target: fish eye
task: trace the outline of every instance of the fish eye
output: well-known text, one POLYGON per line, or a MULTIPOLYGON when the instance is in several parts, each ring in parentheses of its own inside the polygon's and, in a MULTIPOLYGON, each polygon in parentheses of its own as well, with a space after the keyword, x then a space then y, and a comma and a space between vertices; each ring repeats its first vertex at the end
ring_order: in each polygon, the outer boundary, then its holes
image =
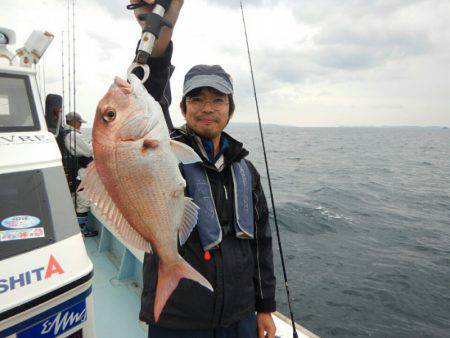
POLYGON ((102 113, 102 118, 105 122, 109 123, 115 120, 116 116, 116 112, 113 110, 109 108, 108 109, 107 108, 103 114, 102 113))

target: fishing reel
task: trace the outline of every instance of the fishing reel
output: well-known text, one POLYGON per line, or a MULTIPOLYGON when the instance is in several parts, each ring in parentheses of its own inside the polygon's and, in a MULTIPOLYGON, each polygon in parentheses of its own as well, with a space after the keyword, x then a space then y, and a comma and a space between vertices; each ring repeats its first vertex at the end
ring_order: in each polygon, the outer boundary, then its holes
MULTIPOLYGON (((148 59, 151 55, 155 42, 158 38, 163 27, 173 28, 172 24, 164 18, 164 15, 170 6, 171 0, 157 0, 151 13, 141 14, 138 16, 138 20, 145 21, 145 25, 142 31, 141 39, 135 59, 128 69, 127 75, 129 80, 132 73, 136 75, 143 72, 143 75, 141 81, 142 83, 146 82, 150 74, 150 68, 147 63, 148 59)), ((143 1, 139 2, 141 3, 127 5, 127 9, 132 10, 145 6, 150 6, 143 1)))

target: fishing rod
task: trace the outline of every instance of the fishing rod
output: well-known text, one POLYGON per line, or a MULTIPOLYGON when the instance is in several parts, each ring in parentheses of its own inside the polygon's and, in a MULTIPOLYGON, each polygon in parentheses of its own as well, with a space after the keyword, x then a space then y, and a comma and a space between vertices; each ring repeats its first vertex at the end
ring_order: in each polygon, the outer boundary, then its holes
POLYGON ((128 80, 133 72, 137 77, 138 70, 141 69, 143 73, 141 81, 142 83, 146 82, 150 74, 150 68, 147 63, 147 62, 150 57, 157 38, 158 38, 162 28, 167 27, 172 28, 173 26, 169 21, 164 18, 164 15, 170 6, 171 0, 157 0, 154 5, 150 5, 142 0, 138 3, 127 5, 127 9, 132 10, 145 6, 154 6, 152 12, 138 15, 138 20, 145 21, 145 25, 143 29, 141 38, 136 56, 133 62, 129 67, 127 72, 128 80))
POLYGON ((240 0, 240 4, 245 35, 248 57, 251 74, 254 95, 258 119, 260 133, 262 144, 266 170, 268 179, 268 183, 270 192, 271 201, 275 224, 277 237, 281 260, 288 305, 293 332, 293 337, 298 338, 298 333, 297 333, 291 304, 291 300, 284 258, 280 236, 279 226, 277 220, 276 211, 269 169, 262 126, 258 101, 251 56, 244 12, 242 0, 240 0))

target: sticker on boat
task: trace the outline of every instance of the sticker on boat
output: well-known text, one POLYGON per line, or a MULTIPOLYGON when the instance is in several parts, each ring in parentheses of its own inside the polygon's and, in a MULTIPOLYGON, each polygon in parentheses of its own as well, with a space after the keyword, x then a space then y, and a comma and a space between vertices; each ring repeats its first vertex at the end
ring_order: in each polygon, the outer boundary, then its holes
POLYGON ((38 227, 40 228, 24 229, 12 230, 0 231, 0 242, 5 242, 9 241, 22 240, 37 238, 41 238, 45 237, 45 232, 43 227, 38 227))
POLYGON ((41 223, 40 219, 34 216, 26 215, 15 215, 17 216, 12 216, 4 219, 1 221, 1 225, 6 228, 11 229, 25 229, 34 227, 40 224, 41 223))

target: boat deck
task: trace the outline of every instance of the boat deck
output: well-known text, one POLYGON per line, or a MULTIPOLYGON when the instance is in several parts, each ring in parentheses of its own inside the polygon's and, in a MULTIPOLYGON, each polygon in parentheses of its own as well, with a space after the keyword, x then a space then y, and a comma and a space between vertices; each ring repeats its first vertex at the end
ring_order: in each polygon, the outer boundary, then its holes
POLYGON ((94 265, 93 290, 96 332, 98 338, 108 337, 109 338, 122 338, 126 337, 135 338, 147 338, 145 327, 140 324, 138 317, 140 306, 140 299, 135 286, 132 282, 117 281, 117 268, 105 254, 98 251, 98 244, 95 238, 86 238, 85 241, 87 252, 94 265))
MULTIPOLYGON (((121 338, 125 337, 134 338, 147 338, 147 326, 138 320, 140 305, 140 296, 142 285, 142 270, 143 252, 131 248, 122 243, 115 231, 107 226, 101 216, 92 213, 88 221, 90 227, 99 231, 99 236, 85 239, 87 252, 94 266, 93 292, 96 329, 98 338, 121 338)), ((292 327, 288 324, 289 320, 279 313, 275 313, 274 320, 277 327, 277 333, 276 338, 289 338, 293 336, 292 327)), ((299 338, 316 338, 317 336, 297 324, 297 330, 299 338)))

